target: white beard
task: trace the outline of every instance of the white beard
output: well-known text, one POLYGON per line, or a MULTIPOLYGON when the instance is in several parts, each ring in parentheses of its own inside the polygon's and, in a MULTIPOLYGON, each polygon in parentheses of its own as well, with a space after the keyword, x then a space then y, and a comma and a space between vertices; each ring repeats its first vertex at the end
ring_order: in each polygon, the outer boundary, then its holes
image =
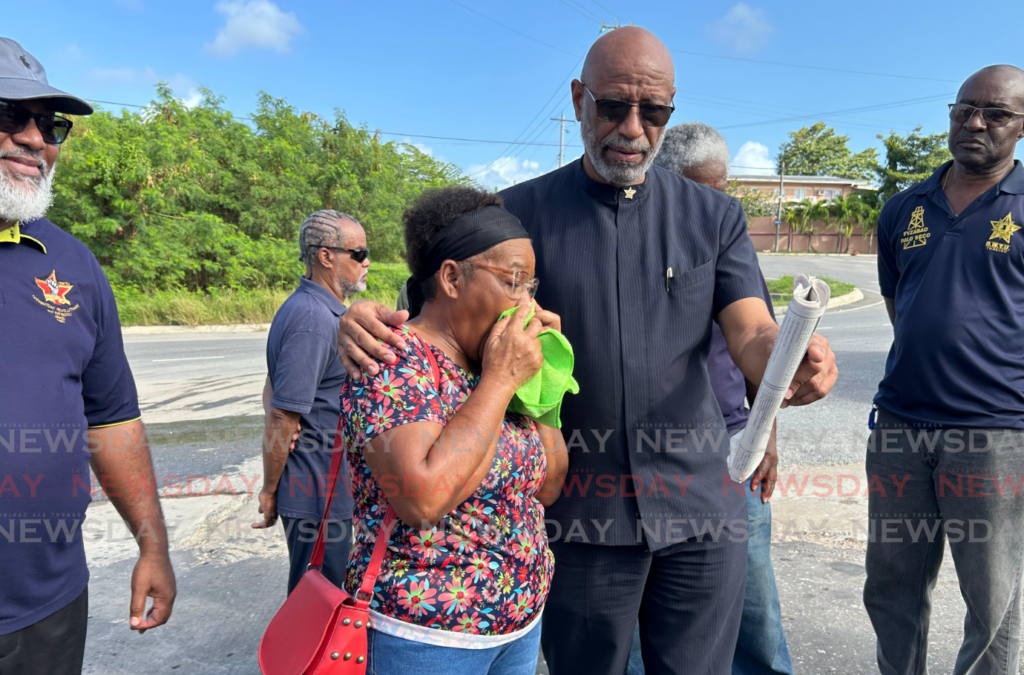
MULTIPOLYGON (((0 170, 0 220, 26 222, 42 218, 53 202, 52 187, 55 167, 51 167, 49 171, 39 178, 23 178, 9 176, 0 170)), ((13 155, 17 153, 7 153, 0 151, 0 157, 13 155)))
POLYGON ((619 186, 634 184, 642 179, 653 163, 665 137, 661 135, 656 146, 652 148, 645 137, 633 140, 625 139, 616 132, 599 141, 595 138, 590 110, 584 110, 580 126, 581 134, 586 153, 597 173, 609 183, 619 186), (602 151, 609 145, 615 145, 624 149, 637 150, 646 153, 640 165, 627 162, 613 161, 606 160, 602 151))
POLYGON ((343 296, 346 300, 355 295, 367 291, 367 281, 359 281, 353 284, 342 279, 338 281, 343 292, 343 296))

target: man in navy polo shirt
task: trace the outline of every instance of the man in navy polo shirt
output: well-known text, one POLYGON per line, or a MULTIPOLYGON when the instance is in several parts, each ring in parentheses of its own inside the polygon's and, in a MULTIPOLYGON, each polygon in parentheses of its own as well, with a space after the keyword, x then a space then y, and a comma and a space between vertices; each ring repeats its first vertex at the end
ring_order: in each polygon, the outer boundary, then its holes
MULTIPOLYGON (((266 416, 264 440, 264 485, 258 498, 264 519, 253 527, 270 527, 281 515, 290 554, 289 593, 297 585, 308 565, 324 508, 332 453, 340 412, 340 385, 347 375, 338 358, 336 336, 339 321, 349 297, 366 290, 369 251, 363 229, 353 217, 333 210, 321 210, 306 218, 299 231, 300 257, 307 269, 297 288, 276 313, 267 340, 268 383, 264 393, 266 416), (300 428, 298 441, 290 452, 288 447, 297 424, 300 428)), ((351 542, 352 501, 346 462, 342 462, 342 472, 332 504, 322 573, 339 587, 343 584, 351 542)))
POLYGON ((1024 167, 1013 159, 1017 141, 1024 137, 1024 71, 1012 66, 991 66, 967 78, 950 109, 949 147, 954 159, 940 167, 928 180, 896 195, 885 204, 879 223, 878 279, 894 329, 894 340, 875 402, 879 410, 867 453, 867 472, 874 487, 869 496, 871 528, 867 551, 864 601, 876 632, 878 666, 884 675, 925 673, 931 596, 948 540, 968 612, 954 674, 1017 674, 1020 655, 1022 558, 1024 546, 1024 270, 1024 167))
POLYGON ((129 627, 141 633, 168 620, 176 593, 165 528, 155 488, 155 480, 132 375, 124 353, 117 310, 111 289, 96 259, 85 246, 43 217, 50 204, 54 164, 73 123, 56 113, 91 114, 88 103, 49 86, 42 66, 17 43, 0 37, 0 381, 0 628, 0 675, 61 675, 81 672, 86 634, 88 573, 80 530, 91 494, 90 464, 107 494, 138 540, 141 554, 132 574, 129 627), (153 597, 152 609, 146 613, 146 596, 153 597))

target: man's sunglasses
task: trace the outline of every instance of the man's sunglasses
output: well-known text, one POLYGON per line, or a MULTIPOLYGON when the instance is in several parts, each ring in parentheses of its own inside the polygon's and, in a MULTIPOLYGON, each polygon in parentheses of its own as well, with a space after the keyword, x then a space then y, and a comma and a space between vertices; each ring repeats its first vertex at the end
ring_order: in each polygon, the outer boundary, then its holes
POLYGON ((33 113, 22 105, 9 101, 0 100, 0 132, 15 134, 22 132, 30 120, 34 120, 44 142, 53 145, 59 145, 66 140, 73 126, 71 120, 51 113, 33 113))
POLYGON ((993 126, 1003 126, 1007 124, 1016 116, 1024 116, 1024 113, 996 107, 979 107, 964 103, 950 103, 949 108, 949 116, 951 121, 962 124, 970 120, 976 112, 980 112, 984 121, 993 126))
POLYGON ((594 101, 597 109, 597 116, 600 121, 610 123, 619 124, 627 118, 634 107, 638 108, 642 126, 647 127, 665 127, 674 111, 674 105, 661 105, 648 103, 637 104, 611 99, 597 99, 586 84, 583 84, 584 89, 594 101))
POLYGON ((318 247, 336 251, 340 251, 349 253, 353 261, 357 263, 362 263, 367 260, 370 254, 370 250, 367 248, 355 249, 351 249, 339 247, 325 246, 318 247))

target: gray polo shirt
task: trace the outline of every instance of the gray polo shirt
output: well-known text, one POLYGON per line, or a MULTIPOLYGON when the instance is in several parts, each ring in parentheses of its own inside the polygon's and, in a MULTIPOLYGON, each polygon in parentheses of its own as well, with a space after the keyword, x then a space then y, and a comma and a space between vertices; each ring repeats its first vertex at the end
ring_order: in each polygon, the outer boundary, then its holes
POLYGON ((712 392, 706 365, 711 345, 713 317, 732 302, 749 297, 762 298, 762 279, 742 208, 737 200, 655 166, 649 171, 643 184, 625 190, 591 180, 578 162, 501 192, 508 210, 519 217, 531 235, 537 259, 538 303, 562 316, 563 330, 574 349, 580 394, 566 397, 562 410, 563 432, 571 455, 564 495, 546 513, 558 523, 562 540, 619 545, 646 544, 653 550, 739 522, 746 533, 746 506, 740 487, 727 478, 728 435, 721 410, 712 392))
MULTIPOLYGON (((267 366, 273 392, 272 406, 279 409, 299 413, 301 427, 300 438, 288 459, 278 486, 278 513, 288 517, 320 520, 325 506, 331 456, 340 414, 340 387, 347 373, 338 360, 337 335, 339 320, 346 308, 331 292, 309 279, 301 278, 299 286, 277 311, 269 332, 267 346, 267 366)), ((331 520, 346 520, 352 517, 352 501, 346 463, 343 457, 341 475, 331 509, 331 520)))

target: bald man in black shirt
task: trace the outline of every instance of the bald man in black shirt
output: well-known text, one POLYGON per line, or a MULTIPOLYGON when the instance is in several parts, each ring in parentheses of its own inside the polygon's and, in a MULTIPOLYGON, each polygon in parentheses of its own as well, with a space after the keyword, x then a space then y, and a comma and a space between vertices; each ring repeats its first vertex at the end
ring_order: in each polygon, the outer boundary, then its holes
MULTIPOLYGON (((627 26, 604 35, 591 47, 580 79, 572 82, 572 96, 586 149, 582 160, 502 192, 506 208, 520 219, 531 235, 537 258, 538 304, 561 315, 563 331, 575 349, 580 395, 567 397, 562 408, 563 431, 570 454, 570 470, 562 496, 546 515, 556 566, 543 624, 543 650, 552 675, 624 672, 636 620, 641 623, 643 659, 647 674, 729 674, 742 609, 748 529, 743 487, 728 479, 728 436, 706 369, 714 319, 719 322, 734 361, 749 381, 760 382, 778 330, 763 301, 760 272, 739 201, 652 165, 673 108, 674 68, 669 51, 650 31, 627 26)), ((378 337, 394 348, 404 347, 384 323, 400 323, 406 315, 369 303, 356 303, 341 322, 338 351, 353 377, 377 373, 375 358, 390 362, 394 356, 378 337)), ((789 406, 807 404, 827 395, 838 375, 828 342, 816 334, 787 394, 789 406)))

